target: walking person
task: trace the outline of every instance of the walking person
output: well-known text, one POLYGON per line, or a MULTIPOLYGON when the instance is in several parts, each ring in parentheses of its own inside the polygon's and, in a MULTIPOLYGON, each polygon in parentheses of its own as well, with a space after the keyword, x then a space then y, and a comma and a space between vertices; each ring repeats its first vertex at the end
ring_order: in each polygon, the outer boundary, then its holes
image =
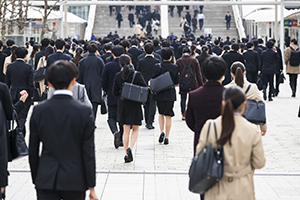
POLYGON ((230 11, 228 11, 225 16, 226 28, 228 31, 230 28, 231 16, 229 12, 230 11))
POLYGON ((283 68, 283 63, 282 54, 280 49, 277 45, 276 47, 276 40, 274 39, 270 39, 270 42, 271 40, 274 44, 274 48, 275 47, 279 57, 276 62, 276 64, 275 83, 274 93, 273 95, 274 97, 278 96, 280 89, 279 91, 280 79, 280 75, 282 74, 283 68))
MULTIPOLYGON (((290 43, 290 46, 286 49, 285 54, 286 73, 289 75, 290 85, 290 87, 292 91, 292 97, 296 97, 297 82, 298 74, 300 74, 300 64, 298 59, 298 61, 297 63, 297 56, 291 55, 298 52, 298 56, 299 55, 299 51, 298 46, 297 47, 298 42, 296 39, 292 39, 290 43)), ((298 58, 299 59, 299 56, 298 58)))
POLYGON ((245 60, 246 74, 247 80, 251 83, 256 83, 258 74, 259 60, 259 56, 258 52, 254 51, 254 45, 252 42, 248 42, 247 45, 247 51, 243 53, 244 58, 245 60))
MULTIPOLYGON (((159 139, 159 143, 160 143, 164 142, 165 146, 169 144, 169 137, 172 123, 172 119, 171 119, 174 115, 173 109, 174 105, 174 101, 176 101, 176 92, 175 87, 171 87, 173 88, 168 89, 157 94, 154 94, 153 99, 156 101, 158 109, 159 115, 159 121, 160 131, 161 133, 159 139)), ((167 47, 162 49, 161 54, 163 61, 161 64, 156 64, 154 67, 153 77, 151 78, 155 78, 164 73, 168 71, 169 71, 170 74, 174 84, 174 86, 178 84, 179 82, 178 70, 178 66, 174 64, 171 63, 173 53, 172 49, 167 47)))
POLYGON ((152 23, 152 28, 156 35, 158 34, 159 25, 158 27, 159 24, 159 21, 156 19, 154 19, 152 23))
POLYGON ((191 23, 192 21, 193 32, 195 33, 197 29, 197 23, 198 25, 197 17, 196 16, 198 15, 194 15, 194 18, 193 16, 191 23))
POLYGON ((205 17, 203 13, 202 14, 201 10, 197 17, 197 19, 199 23, 199 28, 201 31, 204 23, 204 21, 205 17))
POLYGON ((136 141, 138 137, 139 128, 142 124, 143 115, 142 114, 141 103, 124 99, 120 99, 124 82, 131 83, 141 86, 146 86, 146 82, 145 82, 143 77, 140 72, 136 72, 130 65, 125 65, 120 72, 117 73, 114 80, 113 90, 113 94, 119 98, 118 105, 118 122, 123 125, 124 132, 123 135, 123 142, 125 153, 124 159, 126 164, 133 161, 132 151, 134 147, 136 141), (129 142, 129 138, 131 128, 132 130, 130 140, 130 145, 129 142))
POLYGON ((39 59, 45 55, 46 48, 50 45, 50 39, 48 38, 43 38, 41 41, 41 47, 40 51, 35 54, 35 59, 34 57, 35 62, 34 66, 37 68, 39 60, 41 60, 39 59))
POLYGON ((222 107, 222 115, 215 120, 208 120, 202 128, 196 154, 197 155, 205 148, 206 144, 218 145, 223 147, 224 157, 224 167, 223 178, 207 191, 205 193, 205 200, 226 199, 236 199, 251 200, 255 199, 255 195, 253 175, 255 169, 260 169, 264 167, 266 161, 262 144, 262 138, 257 126, 247 121, 242 115, 244 111, 246 103, 245 95, 242 89, 238 87, 233 87, 226 90, 223 95, 222 107), (217 139, 214 133, 214 126, 215 124, 217 135, 217 139))
POLYGON ((12 47, 15 43, 13 40, 9 39, 6 41, 6 49, 3 50, 3 54, 4 53, 8 56, 10 56, 12 52, 12 47))
POLYGON ((201 48, 201 52, 200 56, 197 56, 197 59, 199 63, 201 71, 202 79, 203 83, 207 82, 206 81, 206 78, 203 73, 203 64, 206 59, 211 56, 208 52, 209 52, 209 49, 207 45, 203 45, 201 48))
POLYGON ((130 10, 129 14, 128 15, 129 24, 130 28, 132 28, 134 24, 134 15, 132 11, 130 10))
POLYGON ((3 49, 3 43, 0 39, 0 82, 5 83, 5 74, 3 73, 5 58, 8 56, 2 51, 3 49))
POLYGON ((191 25, 191 16, 189 12, 188 10, 185 16, 186 19, 189 25, 191 25))
POLYGON ((116 19, 118 22, 118 28, 121 28, 121 22, 123 21, 122 14, 119 12, 118 11, 116 18, 116 19))
POLYGON ((84 200, 86 191, 89 187, 90 193, 89 200, 98 200, 94 188, 96 184, 94 133, 94 122, 92 110, 88 107, 80 103, 72 97, 72 91, 75 80, 75 70, 73 65, 69 62, 63 61, 59 61, 49 67, 47 71, 47 75, 48 84, 55 89, 53 97, 47 101, 34 107, 31 117, 30 122, 29 155, 29 161, 31 172, 31 177, 37 191, 37 199, 50 200, 56 200, 61 199, 66 200, 70 199, 79 200, 84 200), (42 145, 42 154, 40 154, 40 142, 42 145))
POLYGON ((3 74, 6 75, 7 67, 7 66, 15 61, 16 61, 17 57, 16 58, 15 50, 19 47, 15 45, 13 45, 11 49, 11 53, 9 57, 8 55, 5 59, 3 69, 3 74))

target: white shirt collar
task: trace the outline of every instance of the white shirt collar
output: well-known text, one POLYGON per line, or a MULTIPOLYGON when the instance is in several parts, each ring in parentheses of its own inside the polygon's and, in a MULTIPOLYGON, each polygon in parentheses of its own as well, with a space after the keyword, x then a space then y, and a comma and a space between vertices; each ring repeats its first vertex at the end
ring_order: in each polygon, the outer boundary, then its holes
POLYGON ((16 60, 19 60, 24 62, 25 61, 21 58, 17 58, 16 60))
POLYGON ((63 54, 63 51, 61 50, 57 50, 57 52, 62 52, 63 54))
POLYGON ((55 90, 53 94, 54 95, 66 95, 73 96, 73 95, 72 91, 64 89, 60 90, 55 90))

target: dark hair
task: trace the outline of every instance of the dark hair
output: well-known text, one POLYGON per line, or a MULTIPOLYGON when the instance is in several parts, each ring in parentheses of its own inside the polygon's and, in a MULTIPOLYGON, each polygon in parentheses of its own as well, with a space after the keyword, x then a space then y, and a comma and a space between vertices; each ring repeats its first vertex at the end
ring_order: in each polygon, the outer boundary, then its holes
POLYGON ((38 44, 34 44, 36 45, 33 45, 33 49, 31 53, 30 58, 33 59, 36 53, 39 51, 40 47, 38 44))
POLYGON ((162 49, 161 52, 161 56, 163 60, 169 60, 173 55, 173 50, 171 48, 167 47, 166 47, 162 49))
POLYGON ((60 50, 63 49, 63 48, 65 45, 66 44, 64 40, 62 39, 57 39, 55 42, 55 44, 56 48, 60 50))
POLYGON ((19 46, 13 45, 11 49, 11 63, 15 61, 17 58, 16 53, 15 52, 18 47, 19 46))
POLYGON ((201 68, 202 66, 203 75, 210 81, 215 81, 219 80, 225 75, 227 68, 227 66, 223 58, 216 56, 210 56, 203 62, 201 68))
POLYGON ((112 50, 113 55, 115 55, 115 57, 119 57, 123 54, 124 54, 125 51, 124 50, 123 46, 119 45, 117 45, 113 47, 112 50))
POLYGON ((221 42, 219 40, 215 40, 214 43, 216 46, 221 42))
POLYGON ((258 40, 253 40, 254 47, 257 47, 258 45, 258 40))
POLYGON ((247 45, 247 49, 249 49, 253 47, 254 46, 253 42, 248 42, 247 45))
POLYGON ((235 76, 235 82, 239 87, 243 88, 244 82, 244 77, 243 73, 245 72, 245 68, 244 64, 239 61, 234 62, 231 66, 231 74, 232 72, 235 76))
POLYGON ((71 62, 65 61, 58 61, 54 63, 47 69, 46 76, 47 81, 51 83, 56 90, 59 89, 67 89, 69 86, 71 82, 76 75, 75 67, 74 66, 71 62))
POLYGON ((229 45, 225 45, 223 46, 224 54, 228 52, 230 49, 229 45))
POLYGON ((122 54, 119 59, 119 63, 121 67, 123 67, 130 64, 131 60, 130 56, 129 56, 126 54, 122 54))
POLYGON ((47 48, 46 46, 45 55, 46 61, 48 57, 48 56, 54 53, 54 48, 52 46, 48 46, 47 48))
POLYGON ((133 45, 138 46, 139 42, 137 39, 132 39, 131 41, 131 45, 133 45))
POLYGON ((123 45, 124 50, 125 49, 130 47, 130 42, 127 40, 123 40, 119 43, 122 47, 123 45))
POLYGON ((232 132, 233 132, 235 128, 234 115, 234 111, 237 111, 245 100, 246 100, 245 95, 242 89, 238 87, 235 87, 237 86, 226 89, 223 94, 223 99, 225 102, 225 104, 222 109, 222 128, 221 135, 218 141, 217 142, 218 145, 222 146, 229 142, 230 147, 231 145, 231 140, 232 132))
POLYGON ((190 47, 184 47, 182 50, 182 54, 187 53, 189 53, 190 55, 191 51, 189 48, 190 47))
POLYGON ((69 45, 71 44, 67 43, 65 45, 65 49, 69 50, 71 46, 69 45))
POLYGON ((208 49, 209 48, 205 45, 203 45, 201 49, 202 50, 200 56, 199 60, 202 62, 208 57, 207 51, 208 49))
POLYGON ((195 54, 196 47, 193 43, 193 46, 192 44, 190 48, 191 50, 191 56, 194 56, 195 54))
POLYGON ((50 39, 50 45, 54 47, 55 43, 56 42, 52 39, 50 39))
POLYGON ((82 59, 81 54, 83 53, 83 49, 81 47, 77 47, 75 51, 75 56, 73 60, 74 63, 77 67, 78 65, 80 60, 82 59))
POLYGON ((297 40, 296 39, 292 39, 291 42, 293 42, 296 46, 297 44, 297 40))
POLYGON ((6 44, 9 48, 9 46, 13 46, 15 43, 13 40, 9 39, 6 41, 6 44))
POLYGON ((19 58, 23 58, 21 59, 25 58, 25 57, 28 53, 27 49, 24 47, 17 47, 15 51, 16 57, 19 58))
POLYGON ((112 45, 108 43, 106 43, 103 48, 104 49, 107 51, 110 50, 112 50, 112 45))
POLYGON ((224 42, 220 42, 220 45, 219 45, 222 49, 224 45, 224 42))
POLYGON ((231 46, 231 47, 234 51, 238 51, 239 49, 239 44, 235 43, 234 42, 231 46))
POLYGON ((259 44, 263 44, 263 42, 264 42, 262 38, 259 38, 258 41, 259 44))
POLYGON ((3 46, 3 43, 0 39, 0 48, 4 47, 3 46))
POLYGON ((87 47, 87 51, 90 53, 94 53, 93 54, 98 50, 98 47, 96 43, 94 42, 90 42, 87 47))
POLYGON ((144 50, 146 53, 147 54, 152 54, 154 51, 154 45, 150 42, 146 43, 146 45, 144 46, 144 50))
POLYGON ((274 45, 274 43, 270 41, 269 40, 266 44, 266 46, 268 49, 272 49, 274 45))
POLYGON ((170 42, 169 44, 168 40, 163 40, 161 44, 162 47, 170 47, 170 42))

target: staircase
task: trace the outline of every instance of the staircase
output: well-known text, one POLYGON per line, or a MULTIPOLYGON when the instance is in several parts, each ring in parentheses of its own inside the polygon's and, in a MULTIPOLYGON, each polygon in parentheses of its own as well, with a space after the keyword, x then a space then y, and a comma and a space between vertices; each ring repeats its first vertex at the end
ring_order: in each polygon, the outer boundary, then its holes
MULTIPOLYGON (((204 27, 200 32, 198 23, 198 30, 196 30, 195 36, 198 37, 201 35, 204 35, 204 28, 211 28, 213 37, 214 38, 219 36, 225 39, 227 35, 231 38, 238 38, 238 32, 236 27, 232 10, 231 6, 221 5, 210 5, 212 6, 205 5, 203 11, 204 16, 205 14, 204 27), (225 16, 227 11, 231 11, 230 12, 232 16, 231 22, 231 26, 230 30, 226 30, 225 16)), ((125 36, 133 36, 133 28, 130 28, 128 18, 127 20, 129 11, 127 7, 120 12, 123 16, 123 20, 120 28, 118 28, 116 18, 115 12, 110 16, 109 10, 109 6, 97 6, 95 20, 93 29, 93 33, 98 37, 106 37, 110 32, 115 33, 113 32, 117 31, 120 37, 125 36)), ((169 32, 173 32, 174 35, 180 37, 184 34, 180 26, 181 19, 177 13, 177 9, 175 6, 174 13, 174 17, 169 16, 169 32)), ((192 6, 190 6, 190 13, 193 17, 194 12, 192 6)), ((153 37, 158 37, 161 33, 160 29, 156 36, 152 31, 153 37)), ((183 16, 185 16, 186 12, 185 7, 181 14, 183 16)), ((151 11, 153 12, 155 6, 151 6, 151 11)), ((137 22, 137 19, 135 15, 135 22, 137 22)))

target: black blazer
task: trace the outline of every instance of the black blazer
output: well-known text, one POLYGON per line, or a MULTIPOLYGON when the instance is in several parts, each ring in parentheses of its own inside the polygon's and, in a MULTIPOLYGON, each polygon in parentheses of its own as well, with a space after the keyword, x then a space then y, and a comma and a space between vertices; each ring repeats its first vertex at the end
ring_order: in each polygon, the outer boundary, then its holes
POLYGON ((253 50, 257 52, 258 52, 259 57, 260 59, 260 56, 263 50, 261 50, 263 49, 258 46, 256 46, 256 48, 255 46, 253 50))
POLYGON ((30 121, 29 157, 29 161, 32 179, 36 189, 78 191, 83 191, 95 186, 95 159, 94 136, 94 121, 92 111, 89 107, 82 104, 68 95, 54 95, 52 98, 39 104, 34 107, 30 121), (42 144, 42 153, 40 156, 40 141, 42 144))
MULTIPOLYGON (((161 63, 162 60, 161 55, 155 52, 153 52, 153 54, 154 58, 158 59, 161 63)), ((146 54, 144 51, 143 53, 138 56, 138 63, 141 59, 145 58, 146 54)))
POLYGON ((219 56, 222 54, 222 48, 218 46, 214 46, 212 50, 212 52, 219 56))
POLYGON ((258 52, 255 51, 251 49, 249 49, 244 53, 243 54, 245 60, 245 64, 246 70, 248 72, 257 72, 259 67, 259 57, 258 52))
POLYGON ((231 20, 231 15, 227 15, 226 13, 225 17, 225 21, 230 22, 231 20))
POLYGON ((63 60, 70 61, 72 60, 72 57, 60 51, 58 51, 52 54, 47 57, 47 63, 46 67, 47 69, 50 65, 59 60, 63 60))
POLYGON ((104 69, 102 73, 102 77, 101 82, 103 89, 104 92, 107 93, 108 97, 108 101, 107 104, 110 105, 117 105, 118 103, 118 99, 117 97, 113 95, 112 90, 113 92, 113 85, 116 73, 118 73, 121 69, 120 65, 119 64, 119 58, 117 58, 112 61, 107 63, 104 67, 104 69))
POLYGON ((12 55, 11 54, 11 48, 7 48, 2 51, 2 52, 6 54, 8 56, 12 55))
MULTIPOLYGON (((163 61, 161 64, 161 68, 159 64, 155 64, 152 78, 155 78, 164 73, 168 71, 169 71, 174 84, 174 86, 178 84, 179 84, 179 77, 178 66, 168 61, 163 61)), ((176 92, 175 87, 174 87, 167 90, 161 92, 156 95, 152 96, 155 101, 176 101, 176 92)))
POLYGON ((146 56, 139 61, 137 70, 141 72, 142 76, 143 76, 146 83, 148 84, 148 82, 152 77, 154 69, 154 65, 157 63, 159 63, 161 62, 157 59, 151 56, 146 56))
POLYGON ((225 61, 227 65, 227 71, 225 76, 225 80, 221 83, 224 85, 225 85, 231 82, 231 78, 230 71, 231 66, 234 62, 239 61, 243 63, 244 65, 244 59, 243 55, 242 55, 237 52, 232 50, 233 51, 230 51, 222 56, 222 57, 225 61))
POLYGON ((6 83, 7 85, 10 89, 11 97, 13 101, 14 102, 20 98, 20 91, 25 90, 28 92, 28 98, 34 97, 33 96, 34 91, 33 76, 33 71, 32 66, 26 63, 22 60, 16 60, 16 61, 8 65, 6 75, 6 83))
POLYGON ((133 64, 135 68, 137 68, 138 60, 138 56, 144 52, 136 47, 131 47, 131 49, 130 47, 128 51, 132 56, 132 64, 133 64))
POLYGON ((112 56, 112 53, 110 52, 106 52, 108 53, 103 54, 101 57, 105 64, 108 62, 106 60, 107 58, 112 56))
POLYGON ((77 79, 77 82, 85 85, 86 90, 89 98, 91 102, 99 103, 100 104, 101 103, 102 95, 102 91, 101 78, 104 67, 104 63, 102 59, 94 54, 90 54, 85 58, 84 58, 80 61, 78 65, 79 75, 77 79))
POLYGON ((260 59, 260 68, 259 68, 263 75, 264 74, 275 74, 276 72, 276 67, 277 59, 279 59, 278 53, 273 51, 272 49, 267 49, 262 52, 260 59))
POLYGON ((5 82, 5 75, 3 74, 3 70, 5 59, 7 56, 6 54, 0 51, 0 82, 6 83, 5 82))

